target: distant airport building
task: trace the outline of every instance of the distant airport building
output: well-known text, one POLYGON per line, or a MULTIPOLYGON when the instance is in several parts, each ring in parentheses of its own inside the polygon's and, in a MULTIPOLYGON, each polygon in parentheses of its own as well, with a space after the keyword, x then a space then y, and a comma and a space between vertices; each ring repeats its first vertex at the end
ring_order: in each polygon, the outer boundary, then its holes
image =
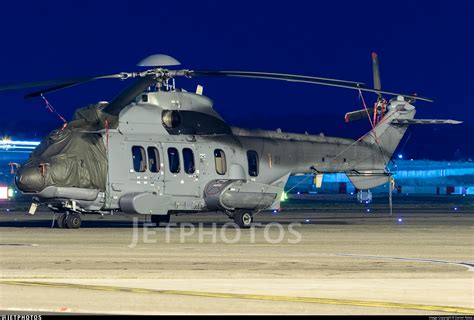
POLYGON ((7 138, 3 138, 0 142, 0 200, 3 200, 14 197, 15 193, 17 193, 14 187, 14 174, 16 170, 16 166, 25 162, 29 157, 32 150, 40 143, 36 141, 17 141, 7 138))
MULTIPOLYGON (((397 159, 389 167, 395 180, 395 188, 394 193, 412 194, 474 194, 474 162, 456 162, 440 161, 418 160, 405 160, 397 159)), ((321 187, 317 189, 312 175, 291 176, 285 188, 288 193, 356 193, 357 191, 344 173, 336 173, 334 174, 324 174, 321 187)), ((389 189, 389 183, 370 190, 374 193, 387 193, 389 189)))
MULTIPOLYGON (((464 194, 469 195, 474 194, 474 162, 454 162, 419 160, 410 160, 396 159, 389 168, 393 175, 396 186, 395 193, 408 194, 464 194)), ((40 142, 34 141, 16 141, 4 138, 0 143, 0 200, 13 196, 15 192, 13 181, 16 164, 24 163, 28 158, 31 152, 40 142)), ((291 176, 285 188, 288 193, 356 193, 357 191, 345 174, 341 173, 323 175, 321 187, 317 188, 312 175, 291 176)), ((388 184, 372 189, 372 193, 387 193, 389 186, 388 184)))

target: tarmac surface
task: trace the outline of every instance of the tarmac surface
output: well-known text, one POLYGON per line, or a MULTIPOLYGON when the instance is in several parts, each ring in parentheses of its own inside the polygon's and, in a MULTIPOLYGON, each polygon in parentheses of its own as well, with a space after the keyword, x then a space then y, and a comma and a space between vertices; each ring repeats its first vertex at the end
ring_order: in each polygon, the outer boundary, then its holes
POLYGON ((459 314, 474 314, 474 213, 468 212, 406 213, 390 217, 385 214, 364 214, 360 212, 328 213, 289 210, 276 213, 262 213, 255 217, 256 228, 237 231, 224 215, 201 214, 172 217, 173 226, 158 228, 149 227, 143 217, 123 215, 105 216, 85 215, 82 228, 77 230, 51 228, 52 214, 40 212, 33 216, 20 212, 0 212, 0 314, 28 312, 51 313, 148 314, 459 314))

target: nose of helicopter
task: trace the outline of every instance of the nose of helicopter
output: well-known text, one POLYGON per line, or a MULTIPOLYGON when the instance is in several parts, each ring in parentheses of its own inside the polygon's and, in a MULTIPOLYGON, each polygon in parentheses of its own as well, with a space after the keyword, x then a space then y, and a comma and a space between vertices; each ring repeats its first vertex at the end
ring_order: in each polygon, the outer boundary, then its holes
POLYGON ((17 173, 15 177, 15 181, 16 185, 21 191, 26 192, 38 192, 43 190, 45 182, 44 176, 42 175, 40 169, 37 167, 29 166, 27 167, 21 167, 17 173))

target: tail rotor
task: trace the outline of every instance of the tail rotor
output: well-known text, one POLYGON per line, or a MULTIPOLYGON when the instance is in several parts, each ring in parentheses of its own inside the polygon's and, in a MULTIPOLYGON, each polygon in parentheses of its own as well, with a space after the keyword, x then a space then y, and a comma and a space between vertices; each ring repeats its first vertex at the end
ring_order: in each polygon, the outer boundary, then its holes
MULTIPOLYGON (((375 126, 378 121, 383 117, 386 111, 387 103, 385 99, 382 94, 380 74, 379 65, 379 61, 377 53, 373 52, 372 53, 371 57, 372 59, 373 87, 374 91, 377 95, 377 100, 374 104, 374 108, 367 108, 363 100, 364 109, 359 110, 346 113, 345 118, 345 122, 350 122, 362 119, 368 117, 370 122, 372 126, 375 126), (373 121, 371 118, 372 115, 373 121)), ((362 93, 360 90, 360 96, 363 101, 362 93)))

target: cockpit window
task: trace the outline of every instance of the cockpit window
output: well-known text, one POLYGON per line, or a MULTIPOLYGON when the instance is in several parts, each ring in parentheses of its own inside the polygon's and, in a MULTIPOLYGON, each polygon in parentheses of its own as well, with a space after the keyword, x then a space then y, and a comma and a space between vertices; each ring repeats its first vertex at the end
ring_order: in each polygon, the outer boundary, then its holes
POLYGON ((132 150, 133 168, 135 172, 144 172, 146 169, 146 157, 144 148, 140 146, 134 146, 133 145, 132 150))

